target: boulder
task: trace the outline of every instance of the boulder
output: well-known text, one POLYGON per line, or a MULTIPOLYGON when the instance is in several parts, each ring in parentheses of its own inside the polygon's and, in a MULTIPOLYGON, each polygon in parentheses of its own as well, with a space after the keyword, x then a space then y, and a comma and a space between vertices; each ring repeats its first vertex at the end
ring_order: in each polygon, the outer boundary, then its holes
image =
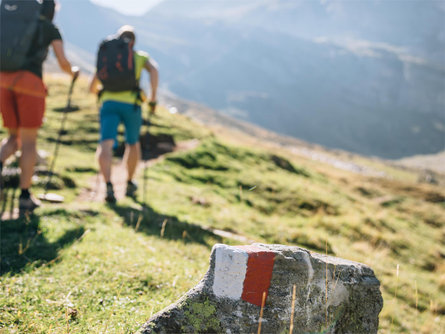
POLYGON ((155 315, 144 324, 138 333, 259 333, 288 333, 292 322, 293 333, 378 333, 378 317, 383 305, 379 282, 371 268, 363 264, 325 255, 314 253, 302 248, 278 245, 255 244, 247 246, 229 246, 217 243, 212 250, 209 269, 199 284, 188 292, 178 301, 155 315))

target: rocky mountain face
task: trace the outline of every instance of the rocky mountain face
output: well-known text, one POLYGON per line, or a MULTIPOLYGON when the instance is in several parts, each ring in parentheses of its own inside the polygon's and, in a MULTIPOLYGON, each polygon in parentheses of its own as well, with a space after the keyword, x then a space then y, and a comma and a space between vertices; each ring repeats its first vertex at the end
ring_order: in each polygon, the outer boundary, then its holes
POLYGON ((86 0, 61 0, 62 8, 58 14, 58 23, 71 48, 85 52, 81 59, 93 62, 98 42, 124 24, 135 25, 137 33, 137 48, 148 51, 160 65, 162 87, 183 98, 203 103, 224 113, 280 133, 330 147, 387 158, 397 158, 418 154, 431 154, 445 149, 445 26, 445 6, 439 1, 385 1, 373 0, 352 2, 338 1, 279 0, 273 1, 190 1, 166 0, 142 16, 128 17, 111 10, 96 6, 86 0))

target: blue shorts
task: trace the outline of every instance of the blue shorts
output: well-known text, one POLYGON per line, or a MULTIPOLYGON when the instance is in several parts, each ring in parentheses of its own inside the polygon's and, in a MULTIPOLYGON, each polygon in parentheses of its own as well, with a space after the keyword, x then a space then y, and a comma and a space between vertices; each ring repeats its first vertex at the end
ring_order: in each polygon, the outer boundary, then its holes
POLYGON ((100 134, 101 136, 100 141, 112 139, 116 142, 118 131, 118 127, 120 123, 123 123, 125 127, 125 139, 128 144, 132 145, 138 142, 139 140, 140 129, 142 124, 141 107, 137 105, 114 101, 107 101, 102 104, 100 111, 100 134))

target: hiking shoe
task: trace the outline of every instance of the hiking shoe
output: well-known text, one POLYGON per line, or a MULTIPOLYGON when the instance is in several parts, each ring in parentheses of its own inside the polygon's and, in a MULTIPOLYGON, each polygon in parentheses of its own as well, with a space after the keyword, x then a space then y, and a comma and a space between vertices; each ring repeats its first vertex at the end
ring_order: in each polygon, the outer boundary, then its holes
POLYGON ((33 197, 34 196, 30 196, 28 197, 19 197, 19 211, 20 215, 29 214, 30 214, 37 208, 41 206, 41 202, 33 197))
POLYGON ((114 204, 116 203, 116 199, 114 193, 113 186, 111 184, 107 184, 106 195, 105 200, 107 203, 114 204))
POLYGON ((137 184, 132 181, 128 181, 127 184, 126 192, 126 196, 130 197, 134 197, 136 196, 136 192, 138 188, 137 184))

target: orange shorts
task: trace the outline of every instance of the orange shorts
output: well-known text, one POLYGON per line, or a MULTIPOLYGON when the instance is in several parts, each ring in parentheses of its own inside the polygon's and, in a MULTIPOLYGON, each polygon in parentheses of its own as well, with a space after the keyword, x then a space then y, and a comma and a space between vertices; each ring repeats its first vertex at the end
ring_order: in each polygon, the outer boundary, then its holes
POLYGON ((42 125, 45 106, 46 88, 41 78, 29 71, 19 71, 15 72, 0 72, 0 110, 5 128, 13 129, 22 128, 38 128, 42 125))

